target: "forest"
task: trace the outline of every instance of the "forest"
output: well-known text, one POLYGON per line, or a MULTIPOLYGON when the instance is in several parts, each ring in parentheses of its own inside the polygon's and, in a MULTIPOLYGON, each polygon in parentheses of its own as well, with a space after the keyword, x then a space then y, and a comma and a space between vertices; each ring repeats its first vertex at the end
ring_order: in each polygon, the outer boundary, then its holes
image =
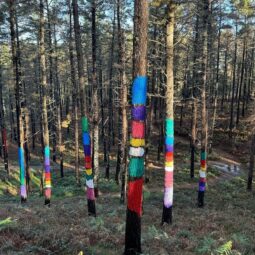
POLYGON ((0 254, 72 255, 255 255, 255 195, 254 191, 255 139, 255 0, 0 0, 0 254))

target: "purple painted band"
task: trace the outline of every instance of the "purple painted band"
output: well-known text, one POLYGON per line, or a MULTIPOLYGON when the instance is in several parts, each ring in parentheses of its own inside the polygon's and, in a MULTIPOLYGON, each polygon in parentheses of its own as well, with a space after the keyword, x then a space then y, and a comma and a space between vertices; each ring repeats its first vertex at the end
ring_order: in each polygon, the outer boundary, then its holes
POLYGON ((174 150, 174 146, 170 145, 166 145, 165 148, 166 152, 173 152, 174 150))
POLYGON ((205 182, 201 182, 200 180, 199 185, 201 187, 205 187, 206 185, 206 183, 205 182))
POLYGON ((84 150, 84 154, 87 156, 90 156, 91 154, 91 149, 90 145, 83 145, 84 150))
POLYGON ((146 107, 144 106, 133 106, 131 111, 132 119, 135 120, 145 120, 146 116, 146 107))
POLYGON ((46 165, 50 165, 50 159, 47 157, 45 157, 44 165, 45 164, 46 165))
POLYGON ((50 165, 45 165, 45 173, 50 173, 50 165))
POLYGON ((200 191, 204 192, 206 187, 205 186, 203 187, 204 186, 199 186, 199 191, 200 191))
POLYGON ((20 193, 21 197, 26 198, 27 196, 26 186, 25 185, 21 185, 20 188, 20 193))

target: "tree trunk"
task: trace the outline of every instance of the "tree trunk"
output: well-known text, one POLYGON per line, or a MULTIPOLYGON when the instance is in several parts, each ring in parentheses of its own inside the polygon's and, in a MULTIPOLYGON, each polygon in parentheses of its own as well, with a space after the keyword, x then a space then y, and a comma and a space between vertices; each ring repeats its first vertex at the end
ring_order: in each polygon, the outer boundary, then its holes
POLYGON ((193 111, 191 129, 191 141, 190 145, 191 149, 190 173, 190 177, 194 179, 195 159, 196 144, 197 134, 197 106, 198 102, 197 98, 198 90, 198 71, 197 73, 198 67, 198 54, 199 34, 199 25, 200 19, 199 21, 199 16, 198 14, 196 18, 195 33, 195 38, 193 46, 194 50, 193 61, 193 72, 192 83, 193 89, 192 87, 193 101, 193 111))
POLYGON ((164 199, 162 219, 162 224, 166 223, 168 224, 172 223, 172 217, 173 195, 173 182, 174 160, 174 37, 175 15, 175 11, 176 7, 174 1, 175 0, 170 0, 170 1, 167 7, 167 16, 166 39, 167 60, 166 71, 166 75, 167 79, 166 84, 166 108, 165 131, 165 169, 164 192, 164 199))
POLYGON ((56 104, 57 114, 57 128, 56 126, 57 134, 57 147, 60 164, 60 175, 63 179, 64 175, 64 165, 63 154, 64 148, 62 136, 62 109, 61 90, 61 86, 58 73, 59 73, 58 66, 57 46, 56 32, 55 23, 54 25, 54 40, 55 56, 54 60, 55 72, 55 87, 54 85, 55 92, 54 90, 56 104))
POLYGON ((99 108, 98 91, 97 78, 96 57, 97 43, 96 36, 97 38, 96 31, 96 9, 97 5, 96 0, 93 0, 91 4, 92 24, 92 31, 91 29, 92 37, 92 75, 93 97, 93 113, 94 138, 94 142, 93 147, 94 151, 93 155, 94 163, 94 176, 95 192, 96 198, 99 194, 98 188, 99 174, 99 108))
POLYGON ((237 38, 238 26, 238 22, 236 18, 236 31, 235 46, 234 55, 233 68, 233 72, 232 89, 231 103, 230 116, 229 133, 229 137, 232 138, 232 131, 234 127, 234 100, 235 90, 236 76, 236 72, 237 54, 237 38))
POLYGON ((125 41, 124 32, 122 28, 121 15, 122 8, 123 2, 122 0, 117 0, 117 15, 118 35, 118 39, 119 61, 119 65, 120 71, 119 69, 120 74, 119 79, 121 99, 121 105, 120 107, 121 111, 119 115, 122 120, 119 120, 121 125, 121 133, 120 156, 120 162, 121 182, 121 194, 120 199, 121 203, 124 203, 126 199, 127 176, 127 145, 128 129, 127 108, 128 104, 127 99, 128 91, 126 78, 125 53, 125 41))
POLYGON ((4 167, 7 174, 7 177, 9 177, 10 171, 9 173, 8 160, 8 155, 7 138, 7 131, 5 121, 5 115, 3 99, 3 89, 2 72, 2 67, 0 63, 0 123, 2 142, 3 151, 4 167))
POLYGON ((24 152, 24 127, 23 118, 24 112, 23 107, 24 101, 23 103, 22 92, 23 88, 20 77, 22 72, 19 69, 18 59, 17 44, 17 37, 15 27, 15 18, 16 0, 11 0, 7 3, 9 3, 10 22, 11 42, 12 59, 13 69, 13 73, 15 77, 15 88, 16 106, 17 128, 18 151, 19 158, 20 178, 20 187, 21 203, 26 202, 27 198, 26 182, 26 178, 24 152))
POLYGON ((39 49, 40 67, 41 73, 40 78, 41 76, 42 98, 42 122, 43 130, 44 152, 44 189, 45 201, 45 205, 50 206, 51 192, 51 179, 50 162, 50 158, 49 135, 48 121, 47 102, 48 86, 47 82, 46 69, 45 46, 45 29, 44 6, 44 0, 40 0, 40 22, 39 43, 40 51, 39 49))
POLYGON ((73 98, 72 103, 73 101, 74 117, 73 115, 74 121, 74 125, 75 145, 75 170, 76 182, 79 187, 81 184, 79 170, 79 131, 78 112, 79 92, 79 90, 76 78, 76 73, 74 61, 74 48, 73 37, 72 20, 72 16, 71 5, 70 0, 67 0, 69 8, 69 25, 70 29, 69 34, 69 55, 70 65, 71 81, 74 89, 73 90, 73 98))
POLYGON ((252 141, 251 140, 250 156, 250 162, 248 174, 247 189, 247 190, 251 191, 252 189, 253 176, 254 168, 254 163, 255 147, 255 134, 253 134, 252 141))
POLYGON ((77 0, 72 0, 73 10, 74 27, 75 41, 78 65, 78 76, 79 80, 80 98, 81 105, 82 125, 82 134, 84 153, 85 158, 86 180, 87 193, 88 209, 88 213, 92 216, 96 216, 95 198, 94 183, 94 178, 92 170, 92 161, 91 152, 92 154, 91 145, 91 141, 89 133, 89 122, 88 122, 86 105, 85 96, 85 81, 84 64, 82 47, 80 29, 79 20, 78 7, 77 0))
POLYGON ((201 27, 201 44, 202 52, 200 56, 201 70, 201 80, 200 78, 201 86, 201 120, 202 124, 201 131, 201 163, 199 175, 200 175, 199 181, 198 202, 199 207, 204 207, 204 196, 206 183, 207 157, 207 116, 206 95, 207 73, 207 42, 208 38, 207 27, 209 11, 210 0, 203 0, 203 2, 201 5, 201 11, 203 14, 201 27))
POLYGON ((133 51, 133 73, 134 81, 132 91, 132 128, 130 154, 129 171, 128 196, 126 226, 125 243, 125 255, 134 255, 141 252, 141 225, 142 203, 142 191, 143 187, 144 165, 145 127, 146 98, 147 90, 147 78, 146 74, 147 62, 148 18, 148 0, 135 0, 134 13, 134 28, 133 51))

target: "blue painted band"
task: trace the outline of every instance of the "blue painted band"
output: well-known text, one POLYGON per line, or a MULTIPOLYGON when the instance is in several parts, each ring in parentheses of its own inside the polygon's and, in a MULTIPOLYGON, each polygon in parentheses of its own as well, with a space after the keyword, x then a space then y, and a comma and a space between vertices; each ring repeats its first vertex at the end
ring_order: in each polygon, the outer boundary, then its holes
POLYGON ((90 145, 90 137, 88 133, 86 132, 84 132, 82 133, 83 145, 90 145))
POLYGON ((173 146, 174 144, 174 137, 166 137, 165 140, 165 144, 168 145, 173 146))
POLYGON ((146 105, 147 87, 147 77, 145 76, 140 76, 136 77, 133 83, 132 94, 132 104, 135 105, 146 105))

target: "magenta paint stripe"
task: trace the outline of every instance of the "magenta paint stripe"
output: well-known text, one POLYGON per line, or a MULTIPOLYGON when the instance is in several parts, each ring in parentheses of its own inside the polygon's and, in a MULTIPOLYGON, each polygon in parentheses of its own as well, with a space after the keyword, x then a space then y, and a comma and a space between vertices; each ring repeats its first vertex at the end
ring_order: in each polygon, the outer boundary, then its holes
POLYGON ((92 188, 87 187, 87 199, 94 200, 95 200, 95 196, 94 189, 92 188))

